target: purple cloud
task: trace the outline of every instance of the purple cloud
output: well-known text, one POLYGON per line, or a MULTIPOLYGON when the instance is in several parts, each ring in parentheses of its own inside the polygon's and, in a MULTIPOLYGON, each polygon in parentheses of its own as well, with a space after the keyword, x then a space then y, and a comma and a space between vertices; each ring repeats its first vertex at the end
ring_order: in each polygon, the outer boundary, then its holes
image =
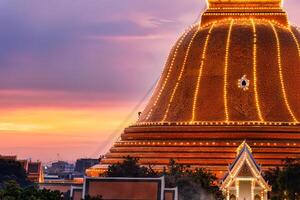
MULTIPOLYGON (((137 99, 147 91, 159 75, 171 45, 185 28, 196 20, 204 6, 205 1, 193 0, 184 1, 156 0, 124 0, 120 1, 98 0, 81 1, 79 0, 51 1, 27 0, 26 2, 14 0, 1 0, 0 5, 0 21, 2 25, 0 29, 0 88, 16 90, 37 90, 62 91, 76 94, 95 93, 100 99, 112 94, 123 99, 137 99)), ((296 0, 288 0, 285 5, 293 22, 298 23, 297 13, 300 3, 296 0)))

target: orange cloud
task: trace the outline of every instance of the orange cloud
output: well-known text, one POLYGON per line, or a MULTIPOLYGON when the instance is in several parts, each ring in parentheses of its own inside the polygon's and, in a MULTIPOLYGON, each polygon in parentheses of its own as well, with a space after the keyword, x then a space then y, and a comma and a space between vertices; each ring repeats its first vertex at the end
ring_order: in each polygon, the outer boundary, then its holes
MULTIPOLYGON (((107 144, 112 131, 122 123, 130 111, 131 103, 125 103, 109 106, 82 108, 65 108, 61 107, 57 108, 33 108, 20 108, 2 109, 0 119, 0 138, 1 136, 0 154, 17 154, 24 158, 30 157, 45 161, 55 157, 58 151, 62 155, 64 155, 63 159, 75 159, 81 156, 87 156, 93 154, 99 146, 107 144), (69 153, 73 151, 78 153, 75 154, 69 153), (45 154, 40 154, 42 150, 45 154)), ((135 117, 133 117, 124 124, 128 124, 133 121, 135 117)), ((97 152, 94 156, 98 156, 102 152, 97 152)))

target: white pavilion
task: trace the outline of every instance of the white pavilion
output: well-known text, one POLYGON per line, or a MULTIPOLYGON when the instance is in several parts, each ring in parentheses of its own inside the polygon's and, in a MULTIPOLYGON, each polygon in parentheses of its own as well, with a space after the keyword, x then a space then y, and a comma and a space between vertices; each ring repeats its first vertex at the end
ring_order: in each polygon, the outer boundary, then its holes
POLYGON ((228 172, 222 180, 221 188, 226 196, 226 200, 267 200, 268 192, 271 191, 271 187, 268 184, 264 179, 261 173, 262 173, 261 167, 258 165, 252 154, 252 150, 245 140, 237 149, 237 156, 233 163, 229 167, 228 172))

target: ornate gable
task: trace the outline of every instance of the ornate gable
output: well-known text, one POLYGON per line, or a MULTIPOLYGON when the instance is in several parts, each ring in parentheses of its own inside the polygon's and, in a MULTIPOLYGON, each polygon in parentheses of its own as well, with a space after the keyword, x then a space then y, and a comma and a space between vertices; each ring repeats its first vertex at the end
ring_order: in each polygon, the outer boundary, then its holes
POLYGON ((245 163, 244 163, 242 167, 241 167, 239 172, 237 176, 240 177, 254 177, 254 176, 251 171, 250 167, 245 163))
POLYGON ((249 145, 244 141, 238 148, 237 151, 238 154, 232 165, 229 166, 228 172, 224 177, 222 181, 221 189, 226 190, 235 183, 241 180, 248 181, 252 181, 253 185, 257 185, 263 189, 265 191, 270 191, 271 189, 270 187, 264 179, 261 174, 261 169, 259 165, 257 163, 252 154, 252 151, 249 145))

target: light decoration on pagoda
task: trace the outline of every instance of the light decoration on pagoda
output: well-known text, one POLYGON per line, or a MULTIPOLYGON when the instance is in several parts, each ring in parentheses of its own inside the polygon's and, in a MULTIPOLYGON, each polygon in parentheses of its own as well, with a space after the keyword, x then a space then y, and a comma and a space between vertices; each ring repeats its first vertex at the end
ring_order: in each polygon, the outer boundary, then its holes
POLYGON ((215 23, 213 23, 210 28, 208 33, 206 37, 204 46, 201 58, 201 64, 200 64, 198 76, 196 86, 194 97, 193 103, 192 114, 192 122, 195 121, 196 112, 196 108, 198 97, 199 90, 200 86, 200 83, 202 75, 203 68, 204 66, 206 53, 208 44, 212 31, 214 27, 215 23))
MULTIPOLYGON (((284 102, 285 103, 290 114, 292 118, 293 122, 265 122, 261 112, 258 94, 257 87, 255 83, 258 77, 254 76, 254 85, 255 101, 259 119, 261 121, 252 121, 242 122, 230 121, 229 119, 228 104, 228 100, 224 102, 225 112, 225 121, 210 121, 206 122, 193 120, 185 122, 176 122, 176 124, 187 125, 215 125, 213 124, 222 125, 252 125, 250 124, 257 125, 300 125, 290 106, 288 100, 285 90, 282 72, 282 68, 281 70, 280 76, 282 80, 280 81, 282 86, 284 102)), ((169 79, 171 69, 173 67, 178 51, 179 50, 175 48, 171 63, 169 69, 168 67, 169 76, 166 77, 160 90, 154 102, 154 106, 148 111, 147 115, 146 120, 149 120, 162 94, 169 79)), ((290 26, 286 26, 282 24, 275 20, 262 19, 258 19, 250 18, 253 23, 263 23, 268 22, 268 23, 290 31, 293 38, 294 38, 300 57, 300 47, 296 37, 292 30, 290 26)), ((249 20, 249 18, 227 18, 229 19, 215 20, 214 22, 203 25, 201 25, 201 29, 203 29, 213 25, 214 24, 236 21, 236 22, 249 20)), ((167 108, 162 121, 158 122, 147 122, 147 125, 171 125, 175 122, 166 121, 167 114, 169 111, 171 104, 168 104, 167 108)), ((179 48, 180 46, 179 44, 183 42, 187 35, 197 26, 199 27, 199 23, 194 25, 185 32, 178 43, 176 47, 179 48)), ((257 43, 255 42, 253 50, 254 56, 257 47, 257 43)), ((224 91, 224 100, 227 99, 227 95, 228 95, 227 91, 224 91)), ((255 33, 253 41, 257 40, 255 33)), ((145 125, 144 121, 143 123, 134 125, 145 125)), ((253 65, 254 70, 253 74, 257 73, 253 65)), ((223 73, 228 75, 228 71, 223 73)), ((173 102, 175 93, 174 93, 172 100, 173 102)), ((194 105, 195 110, 192 113, 197 111, 194 105)), ((227 64, 227 71, 228 69, 228 62, 227 64)), ((258 63, 254 62, 254 65, 258 63)), ((228 82, 224 80, 224 82, 228 82)), ((280 63, 281 65, 281 58, 280 63)))
POLYGON ((240 187, 239 180, 236 180, 236 198, 239 199, 239 197, 240 193, 239 195, 240 187))
POLYGON ((278 8, 276 7, 213 7, 209 8, 209 10, 278 10, 278 8))
POLYGON ((180 83, 183 76, 183 73, 186 67, 187 62, 190 51, 195 38, 197 36, 201 29, 201 25, 199 22, 198 28, 193 35, 190 41, 187 49, 185 55, 183 63, 181 68, 180 73, 178 77, 174 88, 170 98, 169 101, 168 105, 163 118, 162 121, 165 121, 167 117, 170 107, 173 101, 175 95, 180 83))
POLYGON ((285 88, 285 85, 283 75, 282 69, 281 52, 281 47, 279 38, 278 33, 273 23, 271 22, 269 22, 272 28, 276 39, 277 51, 277 59, 279 71, 279 75, 280 79, 281 87, 283 95, 284 101, 289 112, 289 113, 294 121, 294 122, 298 122, 298 121, 293 112, 289 104, 285 88))
POLYGON ((272 15, 270 16, 277 15, 282 15, 280 16, 284 15, 283 16, 287 14, 283 13, 205 13, 202 15, 207 16, 205 15, 218 16, 249 16, 249 15, 253 16, 257 15, 255 16, 263 16, 266 15, 264 16, 272 15))
MULTIPOLYGON (((184 34, 180 39, 175 49, 172 59, 171 59, 167 59, 166 66, 170 60, 171 64, 170 64, 169 68, 165 67, 168 72, 164 80, 159 82, 161 87, 157 94, 152 107, 151 107, 146 116, 146 120, 149 120, 153 112, 153 110, 156 106, 164 90, 166 85, 169 80, 177 54, 178 54, 178 50, 186 36, 195 26, 201 25, 201 28, 204 28, 213 24, 223 23, 227 21, 239 21, 254 20, 258 22, 266 22, 274 24, 282 28, 289 29, 295 41, 300 55, 300 46, 295 35, 291 29, 290 25, 288 23, 287 16, 286 12, 282 8, 282 0, 230 0, 226 1, 212 0, 207 0, 208 9, 202 15, 203 18, 200 23, 194 25, 184 33, 184 34), (206 19, 210 20, 203 20, 207 16, 213 16, 206 19)), ((256 104, 260 121, 264 121, 260 110, 259 105, 257 105, 256 104)), ((229 115, 228 110, 225 109, 225 122, 229 121, 229 115)), ((227 91, 224 91, 224 96, 227 96, 227 91)), ((294 121, 297 121, 295 117, 296 116, 292 116, 294 121)), ((257 94, 255 95, 256 100, 258 100, 257 94)), ((227 101, 225 101, 225 106, 226 108, 227 101)), ((255 102, 259 104, 259 100, 255 102)), ((172 49, 173 51, 175 44, 172 49)), ((164 118, 163 122, 166 121, 164 118)), ((169 109, 168 107, 167 113, 169 109)), ((194 120, 190 120, 193 122, 194 120)))
POLYGON ((290 30, 290 25, 285 25, 276 21, 276 20, 263 19, 256 19, 247 17, 243 18, 235 18, 229 17, 227 18, 222 19, 218 20, 214 20, 213 22, 206 23, 202 25, 201 24, 201 28, 205 28, 211 26, 213 23, 218 24, 223 24, 231 21, 232 20, 236 21, 237 22, 242 22, 249 21, 249 19, 253 19, 256 23, 268 23, 270 22, 275 25, 286 30, 290 30))
POLYGON ((295 35, 295 34, 291 28, 289 29, 291 30, 289 30, 297 47, 298 53, 299 58, 300 56, 300 46, 298 40, 295 35))
POLYGON ((255 192, 254 194, 255 185, 255 181, 253 180, 251 180, 251 200, 254 200, 255 192))
POLYGON ((224 73, 224 99, 225 117, 225 121, 228 122, 229 120, 228 102, 227 95, 228 77, 227 78, 228 74, 229 56, 230 43, 231 37, 232 29, 234 22, 234 20, 231 20, 229 28, 228 33, 226 44, 225 62, 224 73))
POLYGON ((229 189, 227 189, 226 194, 226 200, 230 200, 230 193, 229 189))
MULTIPOLYGON (((193 25, 185 31, 183 35, 178 42, 173 55, 170 66, 167 73, 166 77, 156 99, 146 118, 147 120, 151 117, 153 110, 153 109, 157 104, 161 96, 170 77, 170 75, 173 69, 174 64, 178 54, 179 49, 181 46, 184 40, 190 32, 196 25, 193 25)), ((170 51, 170 53, 168 57, 170 57, 172 51, 170 51)), ((165 67, 166 69, 167 61, 166 63, 165 67)), ((198 26, 200 24, 199 22, 198 26)), ((176 45, 175 43, 174 46, 176 45)), ((162 77, 162 74, 161 75, 162 77)))
POLYGON ((258 121, 227 121, 229 122, 223 121, 197 121, 191 122, 185 121, 177 122, 179 121, 174 122, 168 121, 164 121, 166 122, 139 122, 131 125, 134 126, 146 126, 144 125, 161 126, 161 125, 168 126, 179 125, 183 126, 194 125, 199 125, 203 126, 204 125, 208 126, 219 125, 226 125, 224 126, 231 125, 240 125, 244 126, 248 125, 251 126, 255 125, 274 126, 299 126, 300 124, 299 122, 277 121, 279 122, 273 121, 264 122, 258 121))
POLYGON ((246 75, 242 75, 244 76, 242 77, 238 80, 238 87, 244 90, 245 91, 249 90, 250 82, 251 81, 247 79, 246 75))
POLYGON ((254 87, 255 101, 256 107, 260 121, 264 121, 260 107, 259 99, 258 95, 257 82, 257 36, 256 27, 255 23, 253 19, 251 19, 251 21, 253 29, 253 77, 254 87))
MULTIPOLYGON (((165 68, 166 76, 160 78, 158 85, 162 88, 154 90, 157 95, 154 100, 154 106, 151 107, 150 112, 146 111, 147 121, 153 113, 157 109, 156 105, 159 104, 160 99, 170 79, 177 58, 180 53, 178 48, 186 49, 182 47, 182 43, 190 42, 188 50, 185 55, 184 64, 181 69, 180 74, 180 78, 177 82, 172 94, 168 107, 162 121, 150 121, 134 124, 134 126, 154 125, 155 126, 187 126, 191 125, 212 126, 219 125, 230 126, 234 125, 241 126, 258 126, 262 125, 269 126, 296 126, 300 125, 290 107, 285 89, 285 85, 283 77, 280 43, 278 34, 283 30, 277 32, 276 28, 288 29, 295 42, 300 58, 300 46, 297 37, 299 37, 298 33, 296 34, 288 24, 282 23, 275 19, 281 15, 285 16, 285 13, 264 13, 260 11, 263 9, 279 9, 268 7, 259 7, 255 8, 251 7, 234 8, 228 7, 208 8, 212 10, 242 10, 235 13, 205 13, 204 16, 217 16, 211 18, 218 19, 207 23, 197 24, 198 28, 197 34, 193 35, 195 30, 195 25, 184 33, 179 40, 173 47, 168 57, 165 68), (229 54, 231 39, 231 34, 234 23, 241 23, 249 25, 249 20, 252 24, 253 30, 253 79, 255 103, 258 115, 260 121, 230 121, 229 118, 227 95, 228 74, 230 61, 229 54), (211 32, 214 26, 225 25, 230 24, 227 37, 226 46, 226 51, 224 77, 224 96, 225 120, 221 121, 195 121, 197 99, 200 87, 202 73, 205 63, 206 50, 210 37, 211 32), (271 25, 276 38, 276 42, 280 82, 284 100, 289 112, 293 119, 293 122, 289 121, 269 121, 265 122, 261 111, 258 93, 257 82, 257 46, 260 44, 257 42, 256 23, 265 26, 269 24, 271 25), (166 121, 167 115, 179 84, 186 64, 188 55, 194 39, 200 30, 209 28, 209 33, 206 37, 201 59, 199 71, 193 105, 192 121, 166 121), (251 10, 256 10, 260 13, 252 13, 251 10), (243 10, 249 10, 249 12, 243 12, 243 10), (192 37, 192 41, 187 41, 192 37)), ((185 145, 198 145, 203 146, 203 149, 213 148, 212 146, 217 144, 214 142, 208 143, 205 139, 200 142, 181 142, 178 139, 177 142, 170 142, 167 144, 180 146, 185 145)), ((256 168, 249 157, 242 155, 242 156, 249 167, 255 174, 256 178, 251 179, 251 187, 255 187, 255 183, 262 174, 255 172, 256 168)), ((147 142, 150 146, 149 151, 156 145, 165 145, 165 142, 159 142, 155 139, 152 139, 156 141, 147 142)), ((279 142, 278 146, 296 146, 296 143, 279 142)), ((268 190, 263 184, 259 183, 263 187, 261 198, 264 199, 264 192, 268 190)), ((256 147, 272 145, 271 143, 257 143, 256 147)), ((237 174, 242 165, 238 165, 236 171, 230 174, 232 177, 237 174)), ((125 145, 137 145, 137 142, 126 142, 125 145)), ((223 0, 220 2, 238 2, 238 0, 223 0)), ((225 143, 229 147, 236 146, 236 143, 225 143)), ((261 0, 240 0, 240 2, 253 1, 259 2, 261 0)), ((251 148, 247 145, 248 150, 252 152, 251 148)), ((253 190, 250 197, 254 198, 253 190)), ((239 181, 236 184, 239 191, 239 181)), ((239 145, 238 152, 242 151, 239 145)), ((277 142, 272 144, 277 146, 277 142)), ((222 143, 218 141, 218 145, 222 143)), ((125 143, 119 143, 122 145, 125 143)))

